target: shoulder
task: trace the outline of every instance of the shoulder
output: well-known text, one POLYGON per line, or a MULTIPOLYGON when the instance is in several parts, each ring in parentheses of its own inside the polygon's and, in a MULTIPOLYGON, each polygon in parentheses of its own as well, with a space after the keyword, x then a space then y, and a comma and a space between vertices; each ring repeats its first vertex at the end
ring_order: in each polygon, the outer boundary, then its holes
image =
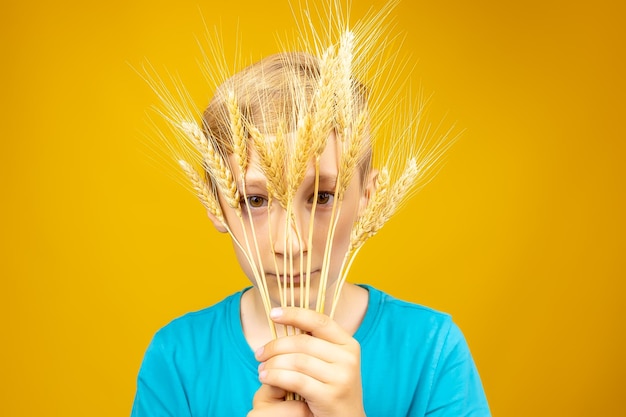
POLYGON ((396 298, 371 286, 364 286, 369 292, 369 307, 363 324, 371 335, 382 333, 389 335, 394 335, 404 338, 420 339, 421 341, 447 338, 449 334, 455 339, 460 331, 454 323, 450 314, 428 307, 396 298))
POLYGON ((451 315, 426 306, 398 299, 372 287, 366 287, 370 294, 370 302, 366 316, 361 327, 355 336, 365 350, 396 352, 392 355, 411 357, 416 360, 436 366, 439 361, 451 355, 466 358, 470 357, 468 347, 463 333, 453 320, 451 315))
POLYGON ((391 315, 396 314, 402 314, 409 315, 412 317, 423 319, 446 322, 451 320, 450 314, 419 304, 399 299, 382 291, 370 286, 367 286, 370 296, 371 302, 378 303, 384 308, 384 312, 391 315))
POLYGON ((219 302, 213 305, 200 310, 187 313, 179 317, 174 319, 158 330, 154 336, 151 344, 151 348, 172 348, 176 346, 181 347, 188 344, 192 345, 202 341, 207 336, 211 334, 227 331, 231 322, 234 309, 238 309, 239 300, 241 296, 240 292, 231 295, 219 302))
POLYGON ((468 346, 462 332, 454 322, 450 314, 417 304, 401 300, 371 287, 366 287, 370 294, 370 304, 358 339, 362 348, 362 363, 368 363, 363 369, 364 392, 375 393, 376 401, 368 401, 367 406, 368 411, 380 410, 380 415, 388 415, 379 403, 381 398, 388 398, 394 401, 401 397, 409 400, 394 405, 403 409, 397 415, 425 415, 437 409, 446 415, 465 416, 473 415, 488 416, 489 412, 481 382, 468 346), (382 374, 385 381, 394 380, 393 388, 390 392, 387 385, 380 382, 382 374))
POLYGON ((175 372, 181 379, 197 373, 199 363, 210 364, 216 356, 215 353, 225 350, 228 345, 229 355, 238 357, 245 356, 245 350, 240 340, 243 336, 238 335, 236 331, 239 318, 239 301, 241 296, 241 292, 232 295, 214 305, 198 311, 188 313, 173 320, 156 332, 146 350, 140 372, 140 377, 153 373, 157 374, 171 372, 175 372))
MULTIPOLYGON (((241 292, 232 295, 214 305, 204 309, 186 314, 173 320, 156 332, 144 355, 137 381, 137 391, 132 415, 167 415, 171 416, 210 415, 232 415, 232 414, 210 412, 216 407, 229 407, 229 403, 219 402, 219 398, 234 394, 223 391, 233 385, 223 384, 224 378, 232 373, 245 372, 253 375, 256 370, 253 353, 248 350, 240 330, 239 321, 239 309, 241 292), (214 375, 221 375, 217 380, 214 375)), ((244 400, 236 403, 247 403, 248 397, 244 400)), ((249 379, 256 383, 255 377, 249 379)), ((246 387, 248 393, 252 388, 246 387)))

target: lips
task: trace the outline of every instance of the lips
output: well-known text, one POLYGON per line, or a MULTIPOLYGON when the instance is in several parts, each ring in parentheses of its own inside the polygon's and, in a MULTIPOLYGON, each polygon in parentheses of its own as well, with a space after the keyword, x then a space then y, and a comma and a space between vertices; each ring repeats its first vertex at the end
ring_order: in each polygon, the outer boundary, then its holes
POLYGON ((283 280, 290 284, 292 283, 295 285, 299 285, 301 281, 301 279, 300 275, 293 275, 293 277, 290 275, 287 276, 283 278, 283 280))
MULTIPOLYGON (((293 282, 294 285, 298 285, 306 280, 306 274, 302 275, 294 272, 293 274, 287 273, 289 274, 281 274, 279 275, 281 283, 285 284, 290 284, 293 282)), ((310 276, 312 280, 317 271, 311 271, 310 276)), ((269 276, 276 277, 276 274, 272 273, 266 273, 266 277, 269 276)))

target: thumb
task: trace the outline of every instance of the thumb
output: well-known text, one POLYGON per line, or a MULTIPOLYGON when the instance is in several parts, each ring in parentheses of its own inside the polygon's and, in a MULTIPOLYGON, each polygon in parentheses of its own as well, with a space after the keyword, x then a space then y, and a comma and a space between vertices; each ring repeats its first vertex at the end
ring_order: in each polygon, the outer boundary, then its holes
POLYGON ((284 389, 265 384, 263 384, 256 393, 253 400, 253 408, 261 408, 264 406, 275 403, 284 401, 286 393, 284 389))

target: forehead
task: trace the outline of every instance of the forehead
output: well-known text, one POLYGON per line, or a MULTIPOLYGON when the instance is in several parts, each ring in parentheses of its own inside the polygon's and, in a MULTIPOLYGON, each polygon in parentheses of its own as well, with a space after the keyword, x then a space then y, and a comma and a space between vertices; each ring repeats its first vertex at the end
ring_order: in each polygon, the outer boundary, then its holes
MULTIPOLYGON (((326 142, 325 147, 319 156, 318 161, 319 174, 320 180, 325 180, 336 179, 338 172, 340 152, 335 134, 331 133, 326 142)), ((259 152, 253 144, 249 142, 248 151, 248 166, 245 176, 246 182, 257 181, 266 181, 266 174, 263 168, 263 164, 259 152)), ((296 135, 292 133, 284 136, 287 154, 284 157, 284 162, 283 177, 278 179, 284 182, 288 181, 289 175, 294 175, 290 172, 290 165, 289 161, 296 157, 295 152, 296 135)), ((316 174, 315 158, 311 157, 306 166, 305 171, 305 178, 314 178, 316 174)), ((267 136, 266 138, 270 144, 279 139, 274 136, 267 136)))

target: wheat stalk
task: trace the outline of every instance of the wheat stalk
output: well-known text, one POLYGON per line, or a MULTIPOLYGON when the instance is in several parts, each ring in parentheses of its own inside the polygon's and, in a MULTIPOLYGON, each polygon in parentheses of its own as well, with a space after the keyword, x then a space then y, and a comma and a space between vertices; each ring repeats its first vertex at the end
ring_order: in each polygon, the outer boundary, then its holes
POLYGON ((229 90, 227 93, 227 101, 226 99, 227 108, 230 118, 230 124, 233 146, 233 153, 239 166, 239 170, 242 174, 246 172, 247 168, 248 155, 247 146, 247 140, 243 120, 236 96, 234 90, 229 90))
POLYGON ((349 247, 341 267, 341 275, 335 288, 330 316, 333 317, 341 290, 345 282, 347 275, 356 256, 365 242, 377 233, 397 210, 415 186, 419 183, 420 171, 416 160, 413 156, 407 162, 405 169, 392 185, 388 167, 381 168, 376 181, 376 191, 365 212, 358 220, 353 228, 349 247))
POLYGON ((261 134, 256 127, 250 125, 248 128, 255 150, 259 156, 262 169, 266 177, 268 193, 276 199, 283 207, 287 207, 287 181, 285 181, 287 153, 286 140, 283 126, 279 125, 275 138, 271 139, 261 134))
POLYGON ((210 145, 205 135, 200 128, 195 122, 183 121, 179 124, 180 129, 183 133, 190 141, 194 146, 197 151, 205 158, 209 150, 210 145))
MULTIPOLYGON (((228 90, 226 94, 226 105, 229 116, 231 139, 233 147, 233 154, 236 161, 240 176, 240 189, 247 212, 250 212, 250 205, 248 199, 245 180, 245 175, 247 170, 248 160, 247 138, 244 127, 244 122, 234 90, 228 90)), ((255 254, 248 253, 251 258, 255 255, 259 266, 258 271, 260 277, 258 279, 260 291, 265 294, 265 303, 268 313, 271 306, 267 301, 269 294, 259 247, 254 222, 250 216, 248 216, 248 222, 251 232, 255 254)), ((249 241, 245 232, 245 225, 242 217, 239 216, 246 241, 246 246, 249 252, 251 252, 249 241)))
POLYGON ((343 145, 343 149, 341 155, 339 171, 341 176, 340 180, 338 180, 337 195, 341 200, 354 175, 358 171, 358 167, 364 156, 367 151, 368 144, 366 140, 367 111, 363 110, 359 115, 354 126, 348 134, 348 140, 343 145))
POLYGON ((350 31, 346 31, 341 37, 337 60, 337 70, 336 81, 337 85, 336 106, 336 114, 337 130, 342 140, 346 137, 348 128, 352 118, 353 105, 352 94, 352 65, 354 42, 354 34, 350 31))
POLYGON ((390 178, 389 169, 386 167, 381 168, 377 178, 376 191, 364 214, 357 222, 353 230, 350 243, 350 247, 348 252, 352 252, 364 244, 366 240, 375 235, 383 226, 395 212, 399 205, 411 189, 417 182, 419 171, 416 160, 412 158, 410 158, 404 171, 394 184, 390 183, 390 178))
POLYGON ((332 125, 335 118, 335 92, 336 94, 334 79, 337 67, 335 53, 335 48, 331 46, 325 52, 320 62, 320 72, 319 81, 313 101, 313 118, 311 131, 312 137, 310 148, 308 154, 314 158, 320 155, 326 147, 327 140, 333 126, 332 125))
MULTIPOLYGON (((225 225, 234 242, 240 247, 252 269, 258 287, 262 294, 262 300, 265 308, 272 333, 276 334, 275 324, 269 318, 271 304, 263 269, 261 265, 261 258, 252 220, 249 222, 252 232, 255 253, 251 249, 250 240, 245 232, 245 223, 242 215, 240 193, 231 170, 222 157, 214 148, 213 144, 209 141, 197 124, 193 122, 184 121, 179 123, 179 127, 201 155, 209 173, 221 194, 229 206, 234 209, 243 231, 244 243, 240 242, 227 224, 217 201, 207 199, 206 191, 208 187, 189 163, 181 160, 181 166, 189 178, 201 201, 211 213, 217 213, 216 217, 225 225)), ((240 172, 244 174, 247 163, 247 153, 241 118, 234 95, 232 92, 229 96, 229 104, 228 109, 230 116, 236 158, 240 172)), ((245 187, 242 187, 244 199, 247 209, 250 210, 245 193, 245 187)))
POLYGON ((180 159, 179 164, 189 179, 197 196, 207 211, 217 218, 221 223, 225 225, 225 220, 221 208, 217 199, 207 183, 193 167, 186 161, 180 159))
POLYGON ((287 188, 287 198, 292 199, 305 176, 306 168, 310 160, 311 152, 313 141, 313 118, 311 114, 307 114, 298 126, 294 147, 288 163, 287 188))
MULTIPOLYGON (((287 89, 293 96, 283 109, 261 109, 261 123, 250 114, 246 100, 253 96, 262 98, 261 103, 271 102, 271 93, 261 87, 267 80, 264 74, 258 74, 258 90, 246 91, 226 80, 231 75, 220 54, 221 46, 208 48, 212 56, 205 56, 206 75, 217 87, 216 97, 221 97, 225 106, 221 113, 232 148, 224 144, 226 138, 216 138, 208 127, 205 131, 194 120, 199 114, 191 109, 192 100, 182 87, 169 92, 158 77, 148 79, 166 108, 161 114, 172 126, 183 150, 177 159, 194 192, 207 211, 223 224, 249 264, 274 336, 278 333, 268 314, 273 304, 265 272, 271 269, 275 271, 279 305, 294 305, 296 299, 294 276, 297 271, 301 276, 299 306, 325 312, 327 301, 327 288, 335 287, 330 304, 330 315, 334 316, 341 292, 355 258, 367 240, 377 233, 433 168, 449 146, 438 144, 432 152, 410 144, 416 138, 408 132, 395 136, 394 154, 378 173, 374 192, 367 207, 353 225, 348 249, 343 256, 337 277, 330 277, 333 247, 348 188, 364 166, 364 159, 370 155, 370 137, 376 137, 376 128, 387 114, 398 122, 396 75, 386 70, 401 67, 394 52, 387 52, 394 39, 385 37, 386 17, 397 1, 392 0, 378 12, 373 12, 350 28, 337 0, 328 0, 325 19, 330 23, 316 29, 310 14, 303 13, 303 26, 299 28, 304 42, 299 49, 317 56, 317 73, 312 91, 305 90, 297 75, 287 74, 287 89), (325 230, 316 225, 317 200, 320 189, 320 158, 334 132, 338 156, 334 200, 325 230), (250 214, 245 178, 249 169, 251 152, 257 153, 267 186, 267 227, 260 228, 250 214), (311 306, 311 276, 315 239, 317 233, 325 234, 316 304, 311 306), (299 192, 306 178, 313 195, 313 203, 308 207, 308 225, 303 219, 299 192), (267 258, 258 233, 268 228, 271 259, 267 258), (281 263, 274 248, 276 243, 282 243, 286 249, 281 263), (194 167, 201 165, 209 175, 205 180, 194 167), (273 112, 278 112, 276 125, 264 123, 273 117, 273 112), (307 176, 312 168, 314 179, 311 186, 307 176), (282 225, 283 235, 272 234, 282 225), (275 219, 284 219, 285 224, 277 224, 275 219), (394 168, 404 163, 402 172, 394 168), (367 94, 360 90, 367 84, 367 94)), ((296 334, 298 329, 284 328, 285 334, 296 334)))
POLYGON ((231 171, 220 154, 215 150, 214 146, 207 138, 197 124, 193 122, 184 121, 179 124, 181 129, 202 155, 203 160, 211 177, 215 182, 218 189, 225 198, 229 206, 240 212, 241 212, 239 191, 231 171))

